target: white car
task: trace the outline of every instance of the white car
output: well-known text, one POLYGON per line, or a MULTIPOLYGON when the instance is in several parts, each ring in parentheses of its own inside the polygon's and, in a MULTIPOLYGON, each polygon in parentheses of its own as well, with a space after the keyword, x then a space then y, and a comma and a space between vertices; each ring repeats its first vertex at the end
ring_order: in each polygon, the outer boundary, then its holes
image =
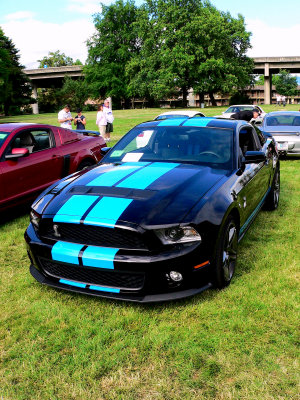
POLYGON ((185 118, 200 117, 204 117, 206 116, 202 113, 198 111, 186 110, 175 110, 173 111, 169 111, 158 115, 154 120, 161 120, 173 118, 185 118))
POLYGON ((260 106, 254 105, 231 105, 229 108, 220 115, 216 115, 215 117, 220 118, 231 118, 232 114, 236 113, 240 111, 245 111, 250 110, 257 109, 260 111, 260 115, 259 116, 255 121, 262 121, 263 118, 266 114, 260 106))
MULTIPOLYGON (((154 120, 158 121, 167 119, 186 118, 186 119, 196 117, 204 117, 206 116, 202 113, 197 111, 185 110, 178 110, 174 111, 169 111, 158 115, 154 120)), ((145 130, 140 133, 136 138, 137 148, 141 148, 145 147, 148 143, 152 135, 153 131, 154 130, 145 130)))

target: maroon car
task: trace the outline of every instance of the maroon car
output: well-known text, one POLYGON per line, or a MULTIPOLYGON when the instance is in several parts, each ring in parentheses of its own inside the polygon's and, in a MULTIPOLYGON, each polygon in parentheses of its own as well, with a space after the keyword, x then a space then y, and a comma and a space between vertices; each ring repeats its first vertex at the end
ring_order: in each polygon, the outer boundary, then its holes
POLYGON ((41 124, 10 123, 0 124, 0 211, 35 198, 37 194, 56 181, 72 173, 97 163, 102 157, 101 148, 106 147, 104 139, 100 136, 89 136, 70 130, 54 126, 41 124))

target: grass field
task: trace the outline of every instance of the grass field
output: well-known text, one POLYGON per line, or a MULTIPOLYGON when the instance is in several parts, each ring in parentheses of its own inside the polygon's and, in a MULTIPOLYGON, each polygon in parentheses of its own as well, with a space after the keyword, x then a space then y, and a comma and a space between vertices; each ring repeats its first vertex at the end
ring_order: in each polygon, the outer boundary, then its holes
MULTIPOLYGON (((28 221, 28 215, 19 210, 16 217, 6 215, 6 222, 0 223, 0 276, 1 280, 0 303, 0 400, 91 399, 96 400, 171 400, 175 399, 258 400, 299 400, 299 280, 300 244, 300 157, 290 157, 281 161, 281 196, 279 209, 274 212, 261 212, 239 246, 239 257, 236 274, 230 287, 224 290, 210 290, 192 298, 177 302, 147 306, 124 303, 68 293, 42 286, 31 277, 23 237, 28 221)), ((137 123, 150 119, 161 110, 138 110, 115 111, 114 140, 137 123)), ((28 121, 56 123, 56 113, 38 116, 15 117, 1 120, 28 121)), ((89 129, 95 129, 95 113, 86 113, 89 129)), ((204 109, 206 115, 214 115, 225 109, 204 109)), ((268 112, 276 106, 264 106, 268 112)), ((298 109, 300 106, 288 106, 287 109, 298 109)))

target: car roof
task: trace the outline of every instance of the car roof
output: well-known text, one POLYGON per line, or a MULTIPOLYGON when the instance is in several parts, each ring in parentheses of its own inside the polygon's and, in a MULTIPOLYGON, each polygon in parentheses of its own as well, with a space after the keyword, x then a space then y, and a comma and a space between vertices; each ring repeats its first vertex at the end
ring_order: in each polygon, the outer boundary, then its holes
POLYGON ((203 114, 199 111, 185 110, 172 110, 174 111, 170 111, 159 114, 158 116, 169 115, 185 115, 191 117, 195 115, 196 114, 203 114))
POLYGON ((19 123, 14 122, 10 123, 1 123, 0 126, 0 130, 3 131, 11 132, 16 129, 24 127, 28 127, 33 126, 31 127, 42 126, 48 126, 50 125, 31 123, 19 123))
POLYGON ((142 123, 136 126, 137 127, 147 128, 159 126, 169 127, 174 126, 180 127, 180 126, 184 127, 188 126, 193 127, 207 127, 211 128, 211 127, 232 129, 238 126, 243 125, 251 125, 242 120, 224 119, 204 117, 202 118, 192 118, 188 119, 182 118, 167 119, 150 121, 142 123))
POLYGON ((300 112, 298 111, 287 111, 281 110, 283 111, 277 111, 269 112, 266 116, 266 117, 269 116, 276 116, 285 114, 286 115, 291 115, 300 116, 300 112))

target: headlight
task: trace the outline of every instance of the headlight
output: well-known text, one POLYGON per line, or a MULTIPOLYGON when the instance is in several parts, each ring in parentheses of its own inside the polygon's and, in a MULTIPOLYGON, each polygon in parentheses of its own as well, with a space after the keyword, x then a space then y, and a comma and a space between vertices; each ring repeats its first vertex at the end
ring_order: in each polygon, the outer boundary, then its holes
POLYGON ((30 216, 30 221, 34 227, 36 231, 38 231, 41 217, 36 211, 32 210, 31 209, 30 216))
POLYGON ((156 235, 159 237, 163 244, 169 244, 182 243, 198 241, 201 242, 201 236, 193 227, 187 226, 183 227, 175 227, 155 230, 156 235))

